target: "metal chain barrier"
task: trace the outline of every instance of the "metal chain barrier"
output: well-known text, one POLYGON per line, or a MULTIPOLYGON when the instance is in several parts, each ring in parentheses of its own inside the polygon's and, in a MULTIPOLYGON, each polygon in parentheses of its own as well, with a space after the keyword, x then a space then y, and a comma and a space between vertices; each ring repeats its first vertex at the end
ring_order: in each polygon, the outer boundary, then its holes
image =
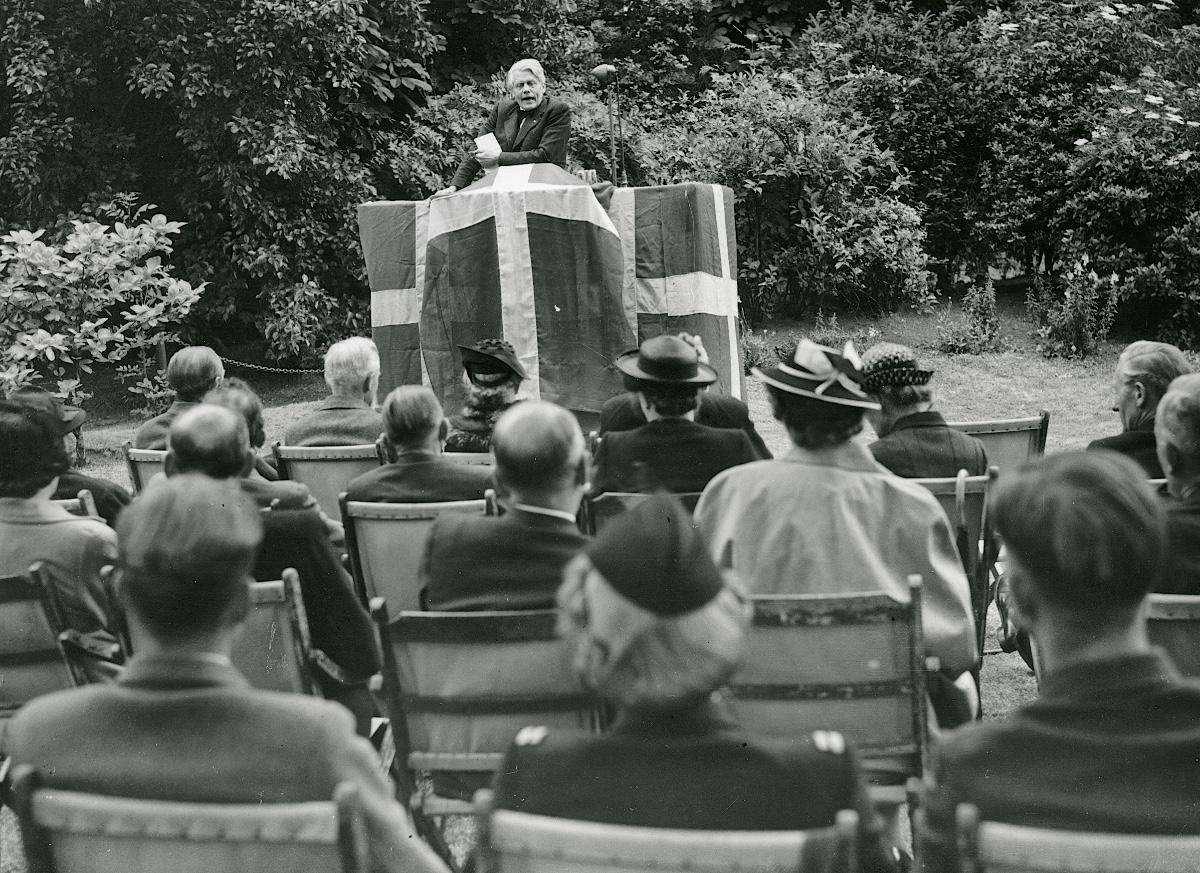
POLYGON ((279 368, 239 361, 226 357, 222 356, 221 361, 227 366, 239 367, 252 370, 271 373, 290 374, 323 373, 324 368, 279 368))

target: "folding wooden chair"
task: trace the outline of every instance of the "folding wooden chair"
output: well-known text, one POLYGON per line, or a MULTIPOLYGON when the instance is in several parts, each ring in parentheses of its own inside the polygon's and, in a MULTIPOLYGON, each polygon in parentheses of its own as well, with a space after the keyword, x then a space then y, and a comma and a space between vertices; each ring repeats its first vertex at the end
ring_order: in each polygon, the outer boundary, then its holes
POLYGON ((1014 470, 1027 460, 1044 455, 1051 413, 1043 409, 1036 417, 969 422, 950 422, 949 426, 980 439, 984 443, 989 464, 997 467, 1001 473, 1010 470, 1014 470))
POLYGON ((379 444, 327 447, 309 447, 287 446, 277 442, 272 447, 280 478, 301 482, 306 485, 321 509, 332 518, 338 512, 338 496, 346 490, 354 478, 381 465, 379 444))
POLYGON ((484 514, 487 510, 487 500, 452 501, 437 503, 382 503, 349 501, 343 492, 339 499, 352 572, 359 595, 365 605, 374 597, 384 597, 393 612, 420 609, 420 564, 430 529, 438 516, 444 513, 465 513, 484 514))
POLYGON ((729 684, 735 712, 744 729, 756 736, 795 739, 819 730, 838 730, 854 741, 872 787, 872 796, 881 803, 904 803, 909 797, 906 780, 923 775, 929 752, 925 671, 937 661, 924 656, 920 576, 909 576, 909 603, 901 602, 883 594, 809 595, 753 597, 753 622, 743 663, 729 684))
MULTIPOLYGON (((581 516, 584 520, 584 532, 594 536, 616 517, 649 497, 649 493, 619 492, 606 492, 595 496, 585 495, 581 516)), ((689 512, 693 512, 702 492, 686 492, 676 494, 689 512)))
POLYGON ((347 781, 338 785, 331 801, 273 804, 206 804, 124 798, 45 788, 36 769, 23 764, 15 769, 10 801, 17 815, 30 873, 242 873, 249 870, 258 873, 367 873, 369 858, 364 815, 357 788, 347 781))
POLYGON ((164 462, 167 452, 163 450, 135 449, 130 441, 126 441, 123 445, 123 451, 130 479, 135 495, 141 492, 153 477, 164 469, 164 462))
POLYGON ((470 452, 442 452, 441 459, 454 463, 478 466, 492 466, 492 455, 488 452, 482 452, 478 453, 470 452))
POLYGON ((398 762, 406 762, 410 775, 400 787, 426 834, 434 832, 429 818, 472 813, 471 801, 433 795, 422 798, 416 792, 415 772, 487 776, 499 767, 517 732, 528 725, 598 729, 598 711, 592 698, 579 683, 572 667, 573 643, 556 635, 557 610, 461 612, 401 612, 392 620, 382 597, 370 604, 382 651, 383 689, 395 737, 398 762))
POLYGON ((72 664, 58 638, 66 630, 62 612, 52 585, 42 572, 41 564, 34 564, 27 573, 0 577, 0 738, 8 720, 28 701, 51 692, 86 684, 88 676, 76 665, 72 664))
POLYGON ((322 692, 315 674, 320 671, 343 683, 347 680, 340 668, 321 651, 312 646, 306 614, 296 570, 284 570, 282 580, 250 583, 251 609, 244 629, 232 653, 233 664, 255 688, 320 696, 322 692))
POLYGON ((479 859, 483 873, 649 873, 802 873, 856 870, 858 815, 854 810, 839 811, 836 826, 802 831, 716 831, 643 827, 581 821, 494 808, 492 792, 485 789, 477 793, 476 806, 480 814, 479 859))
POLYGON ((981 821, 978 809, 970 804, 960 804, 956 811, 959 869, 964 873, 1133 873, 1193 873, 1200 868, 1200 836, 1140 835, 1069 831, 981 821))
POLYGON ((991 464, 985 476, 967 476, 965 470, 960 470, 958 476, 953 478, 915 479, 911 481, 923 486, 937 498, 955 531, 956 542, 971 589, 972 609, 976 625, 978 650, 983 651, 987 611, 991 601, 990 576, 999 550, 993 531, 987 521, 987 504, 989 495, 999 474, 998 468, 991 464))
POLYGON ((78 493, 76 498, 70 498, 54 500, 51 502, 74 515, 84 517, 89 517, 102 520, 99 514, 91 491, 87 489, 82 489, 78 493))
POLYGON ((1190 677, 1200 677, 1200 596, 1184 595, 1151 594, 1148 598, 1147 611, 1150 641, 1165 649, 1181 673, 1190 677))

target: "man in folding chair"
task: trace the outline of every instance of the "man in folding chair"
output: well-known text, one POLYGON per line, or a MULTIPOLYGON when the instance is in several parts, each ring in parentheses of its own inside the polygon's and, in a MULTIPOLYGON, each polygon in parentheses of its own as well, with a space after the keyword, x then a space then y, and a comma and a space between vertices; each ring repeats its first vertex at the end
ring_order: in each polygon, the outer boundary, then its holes
POLYGON ((606 735, 526 727, 517 736, 495 780, 496 806, 530 813, 604 823, 701 830, 798 830, 830 826, 840 809, 855 809, 860 815, 860 861, 863 871, 889 870, 892 866, 882 839, 883 823, 870 805, 854 751, 838 732, 821 731, 798 741, 758 741, 741 730, 718 691, 741 661, 751 616, 748 598, 730 574, 722 574, 714 565, 682 504, 674 497, 658 493, 622 514, 567 567, 557 596, 562 630, 577 637, 575 668, 583 683, 616 710, 616 721, 606 735))
POLYGON ((332 446, 373 444, 383 430, 383 419, 374 407, 381 370, 379 352, 373 340, 363 337, 352 337, 332 344, 324 357, 324 375, 331 394, 286 430, 283 444, 293 446, 332 446))
POLYGON ((1200 784, 1200 685, 1183 680, 1163 652, 1149 645, 1142 603, 1160 568, 1166 513, 1147 485, 1143 468, 1116 453, 1090 452, 1055 456, 1029 464, 1001 484, 992 502, 992 517, 1008 550, 1013 604, 1033 637, 1041 665, 1040 698, 1014 712, 1009 719, 965 728, 943 739, 923 804, 922 851, 929 871, 955 871, 955 809, 960 802, 976 804, 982 820, 1070 830, 1117 833, 1200 834, 1196 786, 1200 784))
POLYGON ((168 362, 165 377, 175 396, 175 400, 167 411, 142 424, 135 433, 132 443, 135 449, 166 450, 169 429, 176 418, 185 411, 199 404, 206 393, 219 385, 224 378, 224 369, 222 361, 215 351, 206 346, 188 346, 176 352, 168 362))
POLYGON ((281 803, 329 800, 340 781, 357 785, 372 814, 369 823, 378 868, 409 869, 421 860, 408 816, 391 798, 391 791, 370 743, 354 734, 353 718, 341 706, 312 697, 251 689, 229 661, 234 642, 248 610, 250 572, 262 533, 260 513, 234 484, 186 474, 161 483, 130 504, 119 521, 118 585, 136 651, 118 684, 93 685, 39 698, 22 709, 9 725, 7 751, 15 763, 36 766, 49 787, 128 797, 209 803, 281 803))

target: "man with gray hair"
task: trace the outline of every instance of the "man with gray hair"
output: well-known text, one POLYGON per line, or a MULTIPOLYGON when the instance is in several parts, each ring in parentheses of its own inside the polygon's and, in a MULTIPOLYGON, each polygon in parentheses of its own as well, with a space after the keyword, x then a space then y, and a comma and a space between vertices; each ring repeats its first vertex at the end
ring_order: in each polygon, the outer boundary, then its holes
POLYGON ((1095 440, 1088 445, 1088 450, 1107 449, 1130 457, 1142 466, 1150 478, 1161 478, 1165 475, 1158 459, 1155 441, 1155 417, 1159 402, 1174 378, 1192 373, 1192 366, 1184 354, 1174 345, 1150 341, 1136 341, 1125 348, 1119 358, 1114 376, 1114 403, 1112 409, 1119 414, 1123 430, 1121 434, 1095 440))
POLYGON ((385 399, 381 409, 385 425, 384 446, 391 462, 354 478, 347 489, 349 500, 376 502, 436 502, 481 499, 491 484, 491 469, 489 465, 461 464, 441 458, 449 429, 449 424, 435 395, 428 387, 407 385, 396 388, 385 399))
POLYGON ((1158 406, 1154 426, 1158 458, 1166 477, 1167 531, 1167 546, 1164 553, 1164 565, 1154 590, 1160 593, 1200 595, 1200 374, 1189 374, 1174 379, 1158 406))
POLYGON ((575 417, 560 407, 544 401, 525 401, 509 409, 497 422, 492 443, 495 465, 494 477, 497 494, 507 513, 499 518, 461 514, 443 514, 435 523, 428 539, 421 570, 425 608, 440 610, 540 609, 553 607, 563 567, 586 543, 575 522, 587 480, 587 454, 583 436, 575 417))
POLYGON ((437 192, 435 196, 451 194, 471 184, 480 169, 487 171, 503 166, 538 163, 552 163, 566 168, 567 148, 571 130, 571 111, 565 103, 546 95, 546 77, 541 65, 536 59, 526 58, 513 63, 506 76, 506 85, 510 99, 501 100, 492 110, 489 117, 476 138, 477 150, 463 159, 449 186, 437 192), (482 145, 478 141, 489 135, 491 141, 482 145))
POLYGON ((342 446, 374 443, 383 430, 382 416, 374 408, 380 373, 380 358, 375 342, 363 337, 353 337, 333 344, 326 353, 324 361, 325 380, 332 394, 286 431, 283 444, 293 446, 342 446))

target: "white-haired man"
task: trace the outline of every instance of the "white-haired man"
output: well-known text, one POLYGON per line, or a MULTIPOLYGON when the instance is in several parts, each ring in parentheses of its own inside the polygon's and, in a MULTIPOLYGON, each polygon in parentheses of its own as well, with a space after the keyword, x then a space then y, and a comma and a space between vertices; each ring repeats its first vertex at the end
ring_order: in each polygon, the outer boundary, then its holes
POLYGON ((497 144, 479 146, 475 152, 464 157, 449 186, 439 191, 438 195, 451 194, 471 184, 481 168, 486 171, 501 166, 537 163, 553 163, 565 168, 571 127, 571 112, 565 103, 546 95, 546 79, 542 66, 537 60, 528 58, 517 61, 509 70, 505 81, 510 99, 502 100, 492 108, 489 118, 479 132, 479 138, 493 133, 497 144))
POLYGON ((353 337, 336 343, 329 348, 324 359, 325 380, 332 394, 287 430, 283 441, 285 445, 304 446, 342 446, 374 443, 384 430, 383 416, 374 408, 380 373, 380 359, 378 350, 372 339, 353 337))

